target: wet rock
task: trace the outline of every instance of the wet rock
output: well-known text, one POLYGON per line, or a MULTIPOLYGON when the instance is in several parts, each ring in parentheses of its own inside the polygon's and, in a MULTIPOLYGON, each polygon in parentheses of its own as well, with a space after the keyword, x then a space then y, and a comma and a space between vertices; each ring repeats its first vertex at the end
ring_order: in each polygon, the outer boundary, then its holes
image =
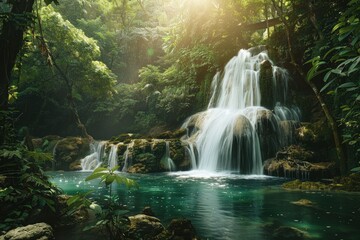
POLYGON ((273 88, 273 72, 271 63, 267 60, 266 60, 261 63, 260 68, 260 75, 259 82, 261 93, 261 106, 263 106, 269 109, 272 109, 274 105, 275 100, 274 102, 275 91, 273 88))
POLYGON ((23 227, 19 227, 15 229, 11 230, 4 235, 0 237, 1 240, 50 240, 54 239, 53 230, 51 226, 45 223, 35 223, 37 224, 30 225, 23 227))
MULTIPOLYGON (((189 167, 183 163, 186 162, 185 155, 185 151, 183 145, 179 139, 171 139, 167 140, 161 139, 137 139, 132 141, 132 146, 128 145, 128 167, 127 172, 132 173, 144 173, 163 172, 167 170, 162 162, 165 156, 167 141, 169 145, 169 156, 175 164, 177 169, 184 169, 189 167)), ((126 160, 124 154, 119 156, 119 162, 122 163, 126 160)))
POLYGON ((160 234, 164 234, 166 231, 164 227, 161 223, 159 219, 155 217, 146 215, 144 214, 137 214, 139 215, 131 216, 129 218, 130 222, 130 226, 128 232, 125 234, 131 239, 162 239, 158 237, 160 234))
POLYGON ((70 170, 70 164, 73 168, 79 163, 75 163, 87 155, 89 151, 89 140, 84 138, 74 137, 69 137, 67 138, 61 139, 56 145, 56 147, 54 151, 55 169, 56 170, 70 170))
POLYGON ((283 184, 282 187, 286 189, 293 190, 316 190, 314 191, 322 190, 320 191, 328 190, 332 190, 333 188, 333 186, 328 184, 326 184, 319 182, 304 181, 304 182, 297 179, 298 180, 291 181, 283 184))
POLYGON ((174 162, 178 170, 188 170, 190 167, 189 163, 186 161, 185 156, 185 151, 184 147, 182 143, 179 139, 174 139, 169 142, 170 150, 170 157, 174 162))
POLYGON ((356 192, 360 192, 360 173, 353 173, 348 176, 336 177, 332 180, 331 179, 326 182, 327 183, 321 182, 303 181, 297 180, 292 181, 282 184, 283 188, 287 189, 296 190, 330 190, 343 191, 356 192))
POLYGON ((196 235, 196 231, 192 224, 190 220, 182 218, 183 219, 173 219, 170 223, 167 229, 171 234, 171 239, 182 240, 193 240, 197 239, 196 235))
POLYGON ((335 164, 332 162, 318 162, 316 163, 312 162, 314 157, 314 153, 303 148, 299 146, 293 145, 282 150, 277 153, 275 158, 269 159, 264 162, 263 166, 264 170, 264 174, 268 175, 275 176, 300 179, 313 180, 333 177, 335 174, 335 164))
POLYGON ((299 199, 301 200, 290 202, 295 205, 302 206, 312 207, 314 205, 313 202, 307 199, 299 199))
POLYGON ((253 128, 250 122, 245 116, 241 115, 235 120, 234 129, 234 136, 237 137, 241 138, 242 136, 246 136, 250 135, 253 128))
POLYGON ((208 115, 208 111, 205 111, 194 114, 187 119, 185 124, 189 131, 190 132, 197 131, 201 129, 202 129, 203 124, 205 119, 206 119, 208 115))
POLYGON ((340 177, 335 177, 333 182, 334 188, 347 191, 356 192, 360 192, 360 173, 353 173, 348 176, 340 177))
POLYGON ((333 138, 331 130, 328 126, 327 122, 325 120, 321 120, 313 123, 306 123, 302 122, 300 126, 296 131, 295 137, 298 144, 314 152, 314 158, 323 160, 336 162, 337 160, 336 149, 333 142, 333 138))
POLYGON ((82 170, 81 161, 80 159, 75 161, 71 163, 70 162, 69 169, 71 171, 78 171, 82 170))
POLYGON ((313 180, 317 179, 328 178, 334 176, 335 168, 335 164, 327 162, 315 163, 311 163, 306 161, 294 160, 293 159, 285 160, 270 159, 270 160, 265 161, 263 166, 264 170, 264 174, 272 176, 284 177, 289 178, 293 178, 308 180, 313 180))
POLYGON ((144 208, 142 212, 142 214, 144 214, 150 216, 155 216, 155 215, 151 208, 147 206, 147 207, 144 208))
POLYGON ((309 239, 309 237, 307 233, 303 231, 293 227, 282 226, 282 227, 277 228, 273 233, 273 239, 276 240, 300 240, 309 239))
POLYGON ((262 158, 265 159, 275 156, 276 150, 281 146, 281 142, 279 138, 283 135, 280 133, 278 123, 273 114, 270 110, 266 109, 262 109, 257 111, 256 118, 256 123, 255 127, 259 137, 259 142, 260 142, 262 158))
POLYGON ((296 145, 291 145, 282 150, 278 151, 276 155, 276 159, 281 160, 290 160, 309 161, 309 162, 313 161, 314 152, 307 150, 304 148, 300 146, 296 145))

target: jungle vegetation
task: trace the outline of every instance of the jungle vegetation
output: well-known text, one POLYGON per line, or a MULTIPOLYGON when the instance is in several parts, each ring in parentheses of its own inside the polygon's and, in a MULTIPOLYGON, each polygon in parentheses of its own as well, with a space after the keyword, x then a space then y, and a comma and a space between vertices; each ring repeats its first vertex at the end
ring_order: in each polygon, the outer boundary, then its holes
MULTIPOLYGON (((18 191, 38 190, 24 194, 22 199, 12 198, 6 200, 15 203, 37 196, 32 205, 27 207, 33 211, 42 207, 54 208, 53 196, 57 190, 52 189, 37 166, 37 161, 48 159, 34 150, 26 139, 32 136, 58 135, 63 136, 73 135, 99 139, 105 139, 121 133, 132 132, 149 135, 162 131, 179 128, 184 120, 193 113, 204 109, 208 101, 212 76, 224 67, 225 63, 242 48, 266 45, 272 58, 280 65, 289 69, 293 78, 299 106, 316 105, 332 131, 342 173, 348 172, 347 159, 349 154, 359 161, 360 149, 360 0, 354 0, 136 0, 2 0, 0 4, 0 157, 1 183, 6 185, 19 184, 21 190, 8 188, 6 194, 10 196, 18 191), (29 179, 29 170, 38 173, 29 179)), ((310 112, 304 111, 304 121, 318 121, 310 112)), ((26 221, 27 217, 20 214, 23 209, 12 219, 26 221)))

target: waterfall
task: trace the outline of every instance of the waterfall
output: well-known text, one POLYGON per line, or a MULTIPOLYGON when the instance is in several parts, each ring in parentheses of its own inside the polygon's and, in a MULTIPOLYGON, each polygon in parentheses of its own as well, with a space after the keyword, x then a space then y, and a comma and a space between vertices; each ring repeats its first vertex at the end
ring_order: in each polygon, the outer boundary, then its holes
POLYGON ((131 149, 134 145, 134 141, 131 141, 127 146, 126 150, 123 155, 124 161, 124 165, 121 171, 123 172, 127 172, 128 169, 131 164, 131 156, 130 151, 131 149))
POLYGON ((53 157, 52 162, 52 171, 55 171, 56 167, 56 153, 57 147, 60 141, 61 140, 57 141, 53 149, 52 153, 53 157))
POLYGON ((105 148, 106 141, 99 141, 101 142, 96 141, 96 142, 90 144, 90 154, 82 159, 81 158, 81 162, 82 170, 88 171, 93 170, 100 166, 101 165, 103 156, 104 156, 105 148))
POLYGON ((187 149, 191 160, 193 169, 212 171, 233 171, 245 174, 262 174, 262 159, 274 154, 274 151, 287 144, 290 138, 282 137, 284 133, 282 121, 299 121, 300 115, 298 108, 288 107, 288 74, 286 70, 275 66, 268 56, 266 50, 259 53, 258 49, 240 50, 237 56, 232 58, 226 65, 223 73, 216 74, 211 85, 211 97, 206 111, 195 114, 188 118, 182 126, 187 129, 187 135, 181 139, 187 144, 187 149), (261 68, 267 70, 263 67, 268 65, 270 80, 265 82, 260 78, 261 68), (261 106, 264 101, 268 108, 261 106), (267 109, 271 107, 274 111, 267 109))
POLYGON ((117 162, 118 156, 117 151, 119 146, 114 144, 110 145, 110 150, 108 154, 107 155, 105 149, 107 141, 97 141, 93 143, 90 143, 90 154, 83 158, 81 161, 82 170, 88 171, 93 170, 100 166, 105 160, 105 162, 109 168, 112 168, 119 164, 117 162))
POLYGON ((173 161, 170 157, 170 146, 169 141, 166 141, 166 146, 165 153, 162 159, 162 163, 164 164, 165 168, 171 172, 171 171, 175 171, 176 169, 175 163, 173 161))
POLYGON ((117 153, 118 149, 118 145, 113 145, 115 144, 111 145, 110 154, 109 152, 108 161, 108 167, 111 169, 118 165, 118 155, 117 153))

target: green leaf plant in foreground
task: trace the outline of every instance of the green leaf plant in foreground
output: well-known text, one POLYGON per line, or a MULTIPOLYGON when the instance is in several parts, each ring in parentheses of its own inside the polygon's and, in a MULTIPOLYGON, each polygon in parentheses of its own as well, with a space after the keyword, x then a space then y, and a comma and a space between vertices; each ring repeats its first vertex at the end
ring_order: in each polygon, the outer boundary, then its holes
POLYGON ((90 205, 90 208, 93 209, 97 216, 98 221, 94 225, 86 227, 82 230, 87 231, 93 229, 99 230, 110 239, 124 239, 124 234, 129 224, 129 219, 124 215, 128 212, 125 208, 120 202, 120 198, 112 193, 112 187, 113 183, 123 184, 127 187, 138 187, 137 183, 133 180, 132 180, 120 175, 122 174, 116 171, 120 166, 116 166, 113 168, 108 168, 100 167, 94 170, 93 173, 86 178, 85 181, 100 179, 100 184, 105 184, 105 187, 108 188, 108 195, 103 196, 106 203, 103 210, 99 205, 94 203, 90 205))

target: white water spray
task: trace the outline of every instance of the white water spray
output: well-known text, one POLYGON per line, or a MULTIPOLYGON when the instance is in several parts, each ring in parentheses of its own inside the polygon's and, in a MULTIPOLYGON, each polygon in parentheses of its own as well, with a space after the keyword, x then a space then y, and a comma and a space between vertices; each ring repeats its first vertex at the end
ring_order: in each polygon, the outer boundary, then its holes
POLYGON ((250 50, 240 50, 239 54, 228 62, 221 77, 220 73, 215 74, 212 84, 212 93, 207 110, 192 116, 183 124, 188 134, 182 139, 186 143, 193 169, 212 171, 233 171, 246 174, 262 174, 262 151, 261 146, 270 141, 274 149, 278 148, 285 144, 278 135, 282 135, 280 120, 299 120, 298 112, 282 106, 287 102, 288 88, 288 74, 284 69, 274 66, 265 51, 255 54, 250 50), (260 72, 261 64, 265 61, 269 62, 272 68, 272 100, 274 101, 275 113, 261 106, 260 72), (269 128, 272 135, 268 136, 269 128))
POLYGON ((175 163, 173 161, 170 157, 170 146, 169 141, 166 141, 166 148, 165 153, 162 159, 162 161, 165 166, 165 168, 171 172, 171 171, 175 171, 176 169, 175 163))
POLYGON ((101 141, 99 142, 95 142, 90 144, 90 154, 81 160, 81 164, 82 170, 88 171, 93 170, 100 166, 102 162, 102 159, 104 155, 106 141, 101 141))

